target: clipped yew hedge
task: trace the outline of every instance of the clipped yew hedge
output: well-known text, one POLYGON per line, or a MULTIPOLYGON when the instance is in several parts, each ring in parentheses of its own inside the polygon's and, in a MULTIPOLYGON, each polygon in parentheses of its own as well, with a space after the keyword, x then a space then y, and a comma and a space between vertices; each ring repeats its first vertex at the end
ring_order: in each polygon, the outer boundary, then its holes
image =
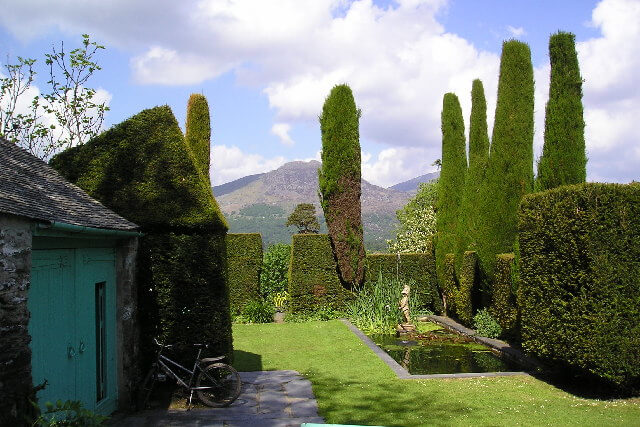
POLYGON ((458 286, 458 282, 455 271, 455 254, 449 253, 444 256, 443 272, 441 280, 441 290, 443 301, 444 315, 451 315, 456 312, 456 297, 458 286))
POLYGON ((289 311, 294 314, 308 314, 326 308, 337 310, 343 309, 346 301, 353 295, 343 287, 338 277, 336 262, 333 256, 328 234, 294 234, 292 238, 292 253, 289 271, 289 311))
POLYGON ((248 302, 260 299, 260 276, 263 256, 262 243, 262 236, 258 233, 231 233, 226 235, 227 259, 227 281, 229 289, 229 297, 232 316, 240 314, 248 302))
MULTIPOLYGON (((66 150, 51 159, 50 164, 68 179, 115 212, 139 225, 144 235, 140 239, 138 262, 138 307, 141 326, 141 350, 148 355, 154 350, 152 340, 156 335, 172 344, 209 343, 211 354, 232 354, 231 323, 226 275, 226 251, 225 236, 228 226, 211 191, 208 181, 198 168, 195 155, 187 143, 170 108, 166 105, 145 110, 104 132, 83 145, 66 150)), ((186 349, 181 355, 187 356, 186 349)))
POLYGON ((459 286, 455 293, 455 310, 459 320, 466 325, 472 325, 473 321, 473 304, 472 295, 477 274, 478 264, 478 259, 476 251, 465 251, 463 255, 461 267, 459 273, 459 286))
POLYGON ((516 291, 514 287, 513 273, 515 256, 512 252, 507 254, 497 254, 496 259, 494 273, 495 275, 493 283, 492 298, 490 309, 491 314, 501 327, 504 335, 513 337, 517 332, 517 311, 516 291))
POLYGON ((380 276, 387 277, 397 277, 404 280, 412 280, 415 284, 411 290, 412 294, 418 295, 418 299, 420 306, 415 308, 426 308, 437 313, 442 312, 442 301, 438 291, 438 286, 435 268, 435 257, 433 251, 426 253, 412 253, 386 254, 376 253, 367 255, 366 266, 366 282, 368 283, 377 281, 380 276))
POLYGON ((524 197, 519 211, 519 237, 520 259, 519 274, 522 344, 525 349, 544 359, 557 361, 581 371, 591 373, 616 385, 637 390, 640 385, 640 221, 640 185, 598 184, 591 183, 562 187, 524 197))

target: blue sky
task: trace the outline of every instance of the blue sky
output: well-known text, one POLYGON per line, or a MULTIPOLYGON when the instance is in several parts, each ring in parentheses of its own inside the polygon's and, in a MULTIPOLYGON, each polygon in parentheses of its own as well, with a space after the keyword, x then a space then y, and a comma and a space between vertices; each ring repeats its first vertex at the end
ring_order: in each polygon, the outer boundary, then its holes
MULTIPOLYGON (((548 86, 548 37, 558 29, 575 33, 583 77, 589 180, 615 182, 638 180, 640 130, 634 125, 640 112, 640 91, 635 83, 640 63, 640 2, 636 0, 506 1, 441 0, 361 1, 329 0, 192 0, 186 1, 152 0, 95 2, 80 0, 3 0, 9 3, 0 19, 0 55, 42 58, 52 44, 79 45, 83 32, 107 47, 98 57, 103 69, 95 75, 89 86, 102 89, 110 107, 105 126, 116 124, 146 108, 168 103, 181 125, 184 121, 186 103, 191 92, 203 93, 210 103, 212 118, 212 178, 215 186, 248 174, 272 170, 288 160, 317 158, 321 145, 317 119, 325 96, 334 84, 349 82, 362 112, 361 133, 364 178, 385 187, 434 170, 432 162, 440 156, 439 117, 443 94, 452 90, 459 96, 466 121, 469 115, 471 81, 481 77, 487 94, 490 130, 492 125, 501 41, 515 37, 530 44, 536 75, 536 153, 540 153, 548 86)), ((46 87, 46 70, 42 68, 35 86, 46 87)))

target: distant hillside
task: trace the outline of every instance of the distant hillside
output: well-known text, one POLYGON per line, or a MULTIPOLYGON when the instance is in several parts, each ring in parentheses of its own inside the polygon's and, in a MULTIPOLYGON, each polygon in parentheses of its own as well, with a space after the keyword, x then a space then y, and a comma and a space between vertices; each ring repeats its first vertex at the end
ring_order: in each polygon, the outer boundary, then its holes
POLYGON ((260 174, 249 175, 227 183, 217 186, 213 186, 213 191, 215 196, 221 196, 232 192, 243 187, 260 178, 265 173, 258 173, 260 174))
MULTIPOLYGON (((321 163, 317 161, 304 162, 298 161, 288 163, 273 171, 247 177, 213 188, 214 194, 230 225, 231 232, 260 232, 266 245, 277 242, 290 242, 290 236, 295 229, 285 227, 286 219, 298 203, 314 203, 324 231, 327 232, 319 201, 317 171, 321 163)), ((366 247, 370 250, 386 250, 386 239, 392 238, 397 222, 394 212, 404 206, 412 195, 405 192, 380 187, 362 180, 362 213, 366 247)))
POLYGON ((428 173, 404 182, 399 183, 388 188, 398 191, 416 193, 420 183, 424 183, 432 181, 439 178, 439 172, 435 172, 431 173, 428 173))

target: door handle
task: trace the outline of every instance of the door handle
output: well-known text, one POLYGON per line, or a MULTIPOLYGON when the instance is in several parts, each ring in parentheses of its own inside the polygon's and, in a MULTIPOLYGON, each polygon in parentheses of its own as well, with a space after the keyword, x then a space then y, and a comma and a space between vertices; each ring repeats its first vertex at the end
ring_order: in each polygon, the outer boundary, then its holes
POLYGON ((86 348, 85 343, 81 340, 79 345, 79 349, 78 350, 80 354, 84 353, 84 352, 86 348))
POLYGON ((67 351, 67 355, 69 359, 71 359, 75 357, 75 350, 72 346, 68 346, 67 351))

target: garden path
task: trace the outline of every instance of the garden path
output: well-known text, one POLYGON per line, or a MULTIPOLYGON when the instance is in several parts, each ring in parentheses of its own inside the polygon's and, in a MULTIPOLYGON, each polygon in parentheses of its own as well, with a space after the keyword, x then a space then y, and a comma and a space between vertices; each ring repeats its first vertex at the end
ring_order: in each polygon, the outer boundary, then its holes
POLYGON ((273 371, 240 372, 243 386, 241 395, 233 404, 226 408, 221 408, 182 410, 169 410, 163 409, 142 411, 123 418, 114 419, 108 424, 116 426, 135 427, 167 426, 174 427, 190 426, 209 427, 247 427, 251 426, 280 427, 298 426, 303 422, 322 423, 323 419, 317 414, 317 403, 311 387, 311 382, 300 375, 297 371, 289 370, 273 371))

